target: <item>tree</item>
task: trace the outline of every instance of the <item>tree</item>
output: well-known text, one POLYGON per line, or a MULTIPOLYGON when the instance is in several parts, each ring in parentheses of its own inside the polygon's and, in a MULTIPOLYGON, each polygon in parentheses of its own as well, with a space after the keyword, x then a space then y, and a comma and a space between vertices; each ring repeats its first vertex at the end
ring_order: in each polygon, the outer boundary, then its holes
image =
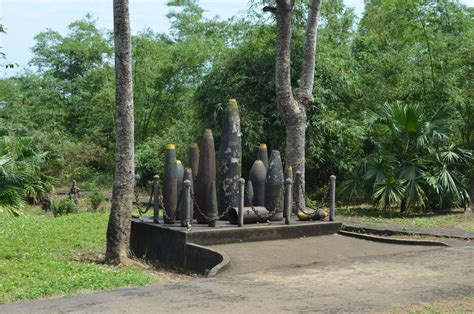
POLYGON ((124 262, 128 257, 130 230, 130 223, 133 200, 134 180, 135 173, 134 168, 134 127, 133 104, 132 67, 130 24, 128 0, 114 0, 113 4, 114 12, 114 29, 116 84, 116 150, 115 173, 112 200, 112 204, 107 231, 106 263, 117 264, 124 262))
POLYGON ((286 151, 287 163, 293 167, 294 172, 301 171, 303 186, 301 195, 297 195, 300 206, 305 207, 304 195, 305 169, 305 143, 306 133, 307 111, 314 102, 313 92, 316 52, 317 29, 320 15, 321 0, 311 0, 309 8, 304 42, 302 68, 296 92, 293 91, 291 81, 291 43, 292 31, 291 29, 292 11, 295 1, 289 0, 276 0, 277 6, 275 7, 266 6, 263 10, 270 12, 276 15, 277 27, 277 40, 276 47, 277 51, 275 71, 276 79, 276 95, 278 108, 283 117, 286 128, 286 151))

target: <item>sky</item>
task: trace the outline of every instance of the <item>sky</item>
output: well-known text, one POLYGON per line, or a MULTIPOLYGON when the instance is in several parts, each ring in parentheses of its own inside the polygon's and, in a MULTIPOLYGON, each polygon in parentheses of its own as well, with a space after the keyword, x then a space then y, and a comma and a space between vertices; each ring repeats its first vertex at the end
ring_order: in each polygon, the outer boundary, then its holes
MULTIPOLYGON (((97 21, 98 28, 113 29, 112 0, 0 0, 0 24, 4 24, 7 34, 0 34, 0 49, 6 54, 7 62, 18 64, 19 68, 0 70, 0 77, 10 76, 28 66, 28 62, 32 57, 31 49, 34 44, 34 36, 48 28, 63 34, 67 34, 67 24, 82 18, 90 12, 97 21)), ((131 29, 133 34, 143 30, 148 27, 157 32, 166 32, 170 26, 165 16, 170 10, 165 4, 167 0, 129 0, 131 25, 131 29)), ((206 16, 211 17, 217 15, 224 19, 239 14, 244 14, 248 6, 248 0, 200 0, 198 4, 206 10, 206 16)), ((347 5, 354 8, 358 15, 363 11, 363 0, 343 0, 347 5)), ((461 0, 461 2, 474 7, 474 0, 461 0)))

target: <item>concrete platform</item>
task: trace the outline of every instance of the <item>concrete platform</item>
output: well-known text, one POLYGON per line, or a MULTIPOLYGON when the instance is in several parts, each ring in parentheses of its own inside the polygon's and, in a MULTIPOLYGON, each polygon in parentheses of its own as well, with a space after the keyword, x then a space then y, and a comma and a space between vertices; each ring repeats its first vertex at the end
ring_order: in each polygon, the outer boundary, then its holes
POLYGON ((334 234, 338 232, 341 227, 341 222, 304 222, 293 220, 286 226, 283 221, 255 224, 238 227, 227 222, 219 221, 216 227, 211 228, 206 225, 193 225, 192 230, 188 231, 178 223, 171 225, 154 223, 151 217, 132 219, 130 248, 132 252, 136 257, 145 259, 153 263, 158 263, 174 267, 182 268, 212 276, 228 267, 230 261, 226 254, 205 246, 223 244, 290 239, 334 234))

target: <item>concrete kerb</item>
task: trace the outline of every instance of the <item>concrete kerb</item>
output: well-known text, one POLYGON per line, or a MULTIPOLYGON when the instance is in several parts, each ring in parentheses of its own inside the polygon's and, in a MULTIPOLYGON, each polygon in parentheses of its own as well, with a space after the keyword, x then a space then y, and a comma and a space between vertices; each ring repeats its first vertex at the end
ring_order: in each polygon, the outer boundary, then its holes
POLYGON ((227 254, 218 250, 204 246, 193 243, 186 243, 186 255, 185 268, 193 269, 205 274, 207 278, 212 278, 216 276, 231 266, 231 261, 227 254), (197 266, 200 265, 201 267, 197 266))
POLYGON ((465 235, 443 234, 436 233, 432 232, 426 232, 419 230, 403 230, 399 228, 379 227, 370 225, 358 224, 354 224, 343 222, 341 230, 345 231, 368 234, 367 233, 385 236, 404 235, 411 236, 415 235, 420 236, 427 236, 443 238, 449 238, 463 240, 474 240, 474 236, 465 235))
POLYGON ((451 246, 441 241, 426 240, 406 239, 399 239, 367 234, 346 231, 340 230, 338 234, 345 236, 357 238, 372 241, 384 243, 394 244, 409 245, 432 246, 437 246, 446 247, 451 246))

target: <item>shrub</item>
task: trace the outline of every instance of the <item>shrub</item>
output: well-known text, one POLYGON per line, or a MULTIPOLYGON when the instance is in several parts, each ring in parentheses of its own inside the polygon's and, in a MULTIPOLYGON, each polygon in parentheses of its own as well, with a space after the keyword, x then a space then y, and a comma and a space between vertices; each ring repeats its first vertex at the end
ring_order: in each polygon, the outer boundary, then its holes
POLYGON ((52 209, 54 216, 59 216, 72 213, 77 212, 77 206, 73 201, 68 198, 61 198, 63 199, 58 199, 53 201, 52 204, 52 209))
POLYGON ((91 204, 91 206, 94 211, 98 210, 100 206, 105 200, 106 199, 104 193, 100 191, 97 190, 93 192, 89 197, 91 204))

